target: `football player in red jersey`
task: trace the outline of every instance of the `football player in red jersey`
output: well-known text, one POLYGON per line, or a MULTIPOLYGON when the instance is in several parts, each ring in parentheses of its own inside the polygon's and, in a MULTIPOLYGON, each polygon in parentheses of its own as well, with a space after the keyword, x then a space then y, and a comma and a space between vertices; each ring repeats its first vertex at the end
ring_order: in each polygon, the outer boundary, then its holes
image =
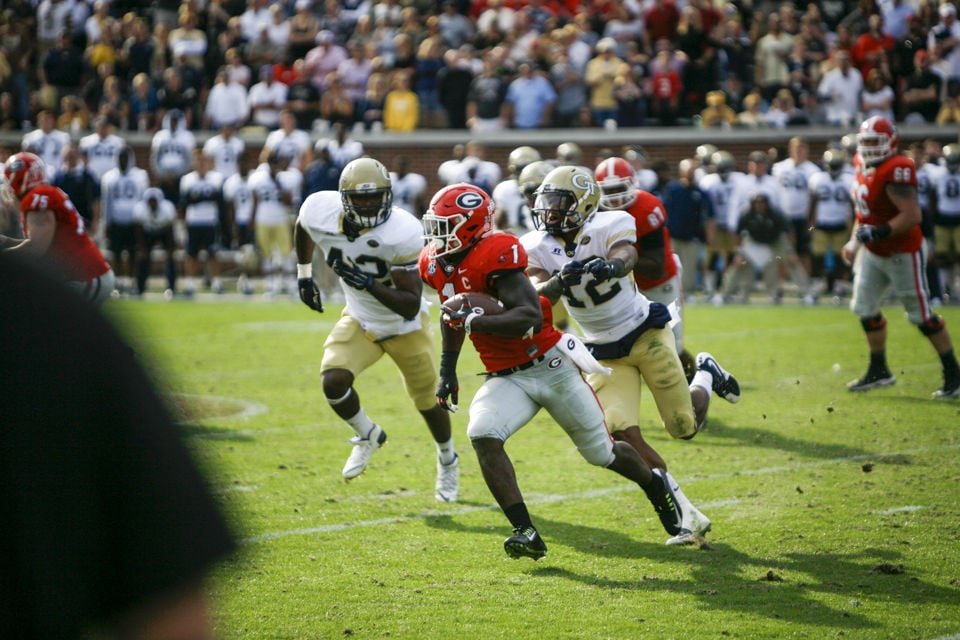
POLYGON ((603 370, 575 337, 554 329, 548 300, 539 295, 525 274, 527 256, 517 236, 493 231, 494 202, 480 188, 463 183, 446 187, 433 196, 423 222, 427 243, 419 257, 419 275, 445 301, 459 293, 484 292, 498 298, 506 310, 500 314, 479 314, 469 307, 444 315, 441 326, 442 350, 437 400, 442 407, 455 411, 459 390, 455 367, 466 335, 470 337, 486 369, 486 379, 471 403, 467 433, 476 452, 486 484, 513 527, 515 534, 504 541, 505 552, 512 557, 542 558, 547 548, 534 526, 518 485, 513 465, 504 448, 505 441, 544 408, 558 422, 588 462, 616 472, 642 486, 669 534, 678 535, 682 519, 681 505, 659 471, 652 471, 630 444, 613 441, 606 427, 602 409, 580 370, 603 370))
POLYGON ((43 161, 35 154, 24 152, 11 155, 3 166, 3 182, 0 186, 0 196, 8 203, 19 202, 21 223, 26 238, 20 240, 0 235, 0 247, 32 255, 44 266, 87 300, 99 304, 109 298, 115 283, 113 271, 86 232, 84 221, 68 197, 62 190, 47 183, 43 161))
POLYGON ((944 320, 931 310, 925 279, 922 231, 920 225, 922 215, 917 196, 916 168, 913 161, 897 152, 898 136, 895 126, 886 118, 874 116, 862 122, 857 137, 857 154, 854 161, 856 171, 852 194, 857 220, 851 239, 843 248, 843 259, 849 263, 857 257, 851 310, 859 316, 865 332, 870 353, 870 365, 864 376, 847 384, 850 391, 864 391, 894 384, 895 378, 888 368, 885 354, 886 320, 879 309, 885 296, 892 287, 907 312, 908 319, 925 335, 939 355, 943 367, 944 385, 933 394, 935 398, 960 398, 960 370, 944 320))

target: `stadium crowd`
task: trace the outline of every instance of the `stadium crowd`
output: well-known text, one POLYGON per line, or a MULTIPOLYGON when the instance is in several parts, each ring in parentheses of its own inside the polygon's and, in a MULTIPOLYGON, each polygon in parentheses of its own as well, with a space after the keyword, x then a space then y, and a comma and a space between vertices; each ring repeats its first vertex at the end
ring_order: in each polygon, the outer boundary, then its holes
POLYGON ((55 113, 56 127, 77 136, 102 115, 118 130, 157 131, 169 109, 183 110, 188 130, 215 129, 224 122, 275 129, 282 106, 294 110, 298 128, 310 131, 337 123, 396 131, 428 127, 486 131, 505 128, 671 125, 696 122, 706 127, 779 127, 799 123, 852 125, 875 113, 900 121, 956 122, 960 63, 960 26, 952 0, 870 0, 797 3, 648 0, 483 0, 479 1, 367 0, 156 0, 147 8, 129 0, 11 0, 0 13, 0 129, 29 131, 47 111, 55 113))

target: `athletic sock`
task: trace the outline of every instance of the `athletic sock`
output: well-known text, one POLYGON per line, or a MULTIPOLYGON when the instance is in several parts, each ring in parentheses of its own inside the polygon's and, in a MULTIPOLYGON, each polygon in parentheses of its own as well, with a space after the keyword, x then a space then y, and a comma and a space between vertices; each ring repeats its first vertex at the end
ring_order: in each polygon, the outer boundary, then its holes
POLYGON ((455 460, 456 456, 452 437, 445 442, 436 442, 440 462, 444 465, 449 465, 455 460))
POLYGON ((533 526, 532 522, 525 503, 522 501, 504 509, 504 513, 515 529, 521 529, 533 526))

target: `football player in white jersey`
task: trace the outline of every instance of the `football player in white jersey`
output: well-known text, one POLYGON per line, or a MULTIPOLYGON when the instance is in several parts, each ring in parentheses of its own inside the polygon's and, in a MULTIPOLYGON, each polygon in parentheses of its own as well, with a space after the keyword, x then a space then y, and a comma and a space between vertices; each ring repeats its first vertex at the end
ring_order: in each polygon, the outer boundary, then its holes
POLYGON ((707 296, 714 296, 719 291, 725 269, 729 266, 736 249, 736 223, 732 211, 735 187, 744 174, 736 169, 735 157, 729 151, 716 151, 709 162, 714 171, 704 174, 702 178, 697 178, 699 188, 705 192, 710 199, 715 216, 714 220, 715 224, 714 241, 706 247, 705 263, 706 269, 704 287, 707 296))
POLYGON ((426 209, 427 200, 426 196, 427 184, 426 178, 422 175, 409 170, 410 160, 407 155, 399 155, 394 158, 394 166, 395 170, 390 172, 390 177, 393 188, 393 196, 394 204, 413 214, 418 219, 422 217, 426 209))
POLYGON ((921 227, 923 232, 926 258, 926 274, 931 304, 940 307, 943 303, 943 284, 935 251, 935 223, 936 213, 932 208, 932 198, 937 180, 947 169, 941 164, 942 156, 942 147, 936 140, 927 139, 922 142, 915 142, 910 147, 911 157, 915 160, 917 184, 917 195, 922 215, 921 227))
POLYGON ((841 149, 828 149, 823 155, 823 170, 812 175, 808 182, 810 197, 808 223, 813 229, 811 250, 812 254, 811 272, 815 280, 810 294, 815 298, 824 290, 831 295, 839 295, 836 285, 837 280, 849 275, 846 266, 840 258, 843 246, 849 238, 853 215, 852 191, 854 176, 846 170, 846 152, 841 149), (828 248, 833 257, 833 265, 828 269, 826 263, 828 248), (825 276, 827 285, 822 282, 825 276))
POLYGON ((810 248, 811 235, 809 229, 810 197, 811 192, 808 185, 810 177, 821 170, 809 158, 809 145, 803 138, 796 136, 790 139, 788 145, 788 157, 772 165, 771 174, 781 184, 780 210, 792 227, 794 248, 808 274, 811 272, 810 248))
POLYGON ((101 180, 101 218, 109 252, 108 256, 117 275, 117 287, 121 292, 132 290, 133 269, 137 259, 137 247, 133 214, 135 205, 140 201, 144 192, 150 185, 149 177, 146 171, 135 166, 135 158, 133 150, 125 146, 120 152, 118 168, 108 170, 101 180))
MULTIPOLYGON (((568 165, 549 172, 538 190, 532 214, 537 228, 520 239, 528 254, 528 273, 542 295, 554 302, 561 297, 570 315, 578 322, 588 347, 597 360, 614 371, 611 377, 592 373, 585 375, 598 394, 614 439, 629 442, 651 467, 667 470, 664 460, 643 440, 640 430, 640 382, 643 378, 653 396, 665 428, 672 437, 688 439, 696 435, 705 422, 712 389, 731 402, 739 401, 740 389, 735 378, 723 370, 710 354, 698 354, 698 371, 688 386, 670 326, 670 313, 664 305, 648 300, 635 286, 630 275, 638 260, 636 222, 630 214, 620 211, 597 212, 600 202, 600 188, 590 171, 568 165)), ((665 474, 681 503, 683 515, 682 532, 668 541, 668 545, 698 543, 710 527, 710 521, 685 498, 669 474, 665 474)))
POLYGON ((935 214, 934 222, 935 244, 934 249, 940 270, 940 278, 944 291, 948 291, 954 299, 960 299, 960 273, 953 273, 960 262, 960 144, 953 143, 943 147, 942 154, 945 170, 935 177, 931 197, 931 207, 935 214))
POLYGON ((181 178, 191 170, 193 152, 197 145, 194 134, 188 129, 183 112, 178 109, 172 109, 163 116, 162 128, 155 133, 151 141, 150 156, 151 173, 158 182, 166 197, 174 202, 179 202, 178 190, 181 178))
POLYGON ((322 388, 330 406, 355 432, 352 451, 341 473, 348 481, 364 472, 374 452, 388 439, 384 429, 369 418, 362 407, 353 381, 386 353, 401 371, 407 394, 422 415, 436 443, 438 454, 435 496, 438 501, 457 501, 459 489, 459 460, 455 451, 448 413, 436 403, 438 359, 416 262, 423 246, 423 226, 415 216, 392 204, 391 182, 386 167, 374 158, 361 158, 348 163, 341 174, 339 191, 320 191, 309 196, 301 207, 294 231, 300 296, 305 304, 318 312, 323 310, 318 287, 311 274, 314 249, 318 246, 340 279, 345 298, 345 310, 325 341, 321 366, 322 388))
POLYGON ((157 188, 149 188, 144 191, 142 200, 135 205, 133 216, 139 249, 139 259, 137 275, 137 287, 140 294, 145 293, 151 264, 151 252, 154 246, 159 245, 164 251, 164 273, 167 283, 166 296, 171 297, 176 292, 176 268, 174 260, 175 243, 174 236, 174 227, 177 217, 176 205, 164 198, 161 190, 157 188))
POLYGON ((194 170, 183 177, 180 182, 180 205, 183 212, 187 234, 186 261, 186 278, 185 292, 190 295, 196 292, 196 280, 200 272, 202 259, 209 271, 211 290, 218 294, 223 293, 218 252, 221 248, 219 237, 221 218, 223 176, 212 169, 212 159, 204 153, 202 149, 195 149, 193 155, 194 170))
POLYGON ((262 258, 262 269, 266 282, 266 295, 271 296, 282 292, 284 284, 284 273, 293 273, 293 247, 291 229, 291 207, 293 206, 296 186, 289 179, 295 175, 283 171, 283 161, 277 152, 269 151, 266 160, 250 175, 248 185, 254 197, 254 224, 256 244, 262 258))
POLYGON ((207 139, 203 146, 204 153, 213 160, 213 170, 220 174, 226 180, 239 172, 238 159, 245 153, 245 142, 240 138, 234 135, 236 127, 234 123, 223 123, 220 128, 219 133, 207 139))
POLYGON ((230 247, 235 250, 236 260, 240 273, 238 278, 237 287, 239 293, 251 295, 254 290, 249 278, 250 272, 256 269, 259 261, 254 238, 253 227, 254 197, 248 183, 249 178, 248 171, 249 164, 244 155, 238 156, 238 172, 224 180, 222 191, 230 235, 230 247))
POLYGON ((521 235, 533 228, 527 201, 519 186, 518 179, 525 166, 542 160, 540 153, 535 148, 528 146, 521 146, 512 150, 508 156, 507 166, 509 174, 509 178, 500 182, 493 188, 492 197, 496 207, 494 220, 496 228, 507 231, 516 235, 521 235))
POLYGON ((275 152, 282 156, 291 158, 291 166, 299 169, 301 165, 301 159, 304 153, 312 149, 312 143, 309 134, 305 131, 296 128, 296 115, 289 109, 283 109, 280 113, 280 128, 270 132, 264 142, 264 151, 269 152, 275 152))
POLYGON ((87 167, 98 180, 109 170, 117 167, 120 150, 127 145, 121 137, 111 132, 111 126, 109 120, 103 116, 98 116, 94 122, 95 132, 81 138, 79 148, 85 158, 87 167))

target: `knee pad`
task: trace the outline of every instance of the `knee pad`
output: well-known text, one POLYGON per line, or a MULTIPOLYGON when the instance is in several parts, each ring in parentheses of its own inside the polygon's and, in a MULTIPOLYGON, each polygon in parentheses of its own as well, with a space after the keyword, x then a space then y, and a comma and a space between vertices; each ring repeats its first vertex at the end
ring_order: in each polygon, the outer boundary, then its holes
POLYGON ((934 315, 918 325, 918 328, 924 336, 928 337, 937 333, 944 329, 945 323, 942 317, 938 315, 934 315))
POLYGON ((861 318, 861 323, 864 330, 866 332, 880 331, 886 327, 886 318, 881 314, 879 313, 874 316, 867 318, 861 318))
POLYGON ((602 442, 599 441, 578 447, 580 453, 583 458, 592 465, 606 468, 615 461, 615 455, 613 451, 613 441, 608 438, 602 442))

